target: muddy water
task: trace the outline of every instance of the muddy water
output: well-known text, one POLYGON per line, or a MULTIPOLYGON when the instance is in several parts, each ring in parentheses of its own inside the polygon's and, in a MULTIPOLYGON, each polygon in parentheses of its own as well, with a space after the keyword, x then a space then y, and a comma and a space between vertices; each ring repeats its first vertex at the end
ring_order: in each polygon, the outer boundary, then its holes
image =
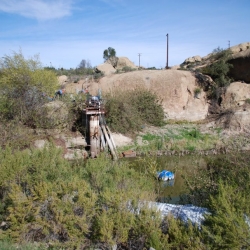
MULTIPOLYGON (((155 185, 156 191, 158 195, 158 202, 164 202, 172 204, 177 204, 181 203, 180 196, 188 193, 187 188, 184 180, 183 175, 196 175, 200 171, 206 168, 206 157, 202 156, 186 155, 188 156, 167 156, 155 157, 157 164, 157 171, 167 170, 175 172, 175 177, 174 181, 169 182, 169 181, 165 182, 156 180, 155 185)), ((142 167, 136 164, 135 167, 136 169, 140 169, 142 167)), ((129 159, 129 161, 136 161, 136 159, 129 159)))
POLYGON ((168 182, 156 181, 156 187, 158 195, 158 201, 163 202, 171 203, 172 204, 176 204, 180 203, 180 196, 188 193, 187 189, 183 175, 188 176, 196 175, 200 171, 206 168, 206 161, 205 157, 197 156, 185 156, 181 157, 175 156, 167 157, 167 156, 159 158, 157 160, 159 168, 159 171, 163 170, 167 170, 175 172, 175 177, 174 181, 168 182))

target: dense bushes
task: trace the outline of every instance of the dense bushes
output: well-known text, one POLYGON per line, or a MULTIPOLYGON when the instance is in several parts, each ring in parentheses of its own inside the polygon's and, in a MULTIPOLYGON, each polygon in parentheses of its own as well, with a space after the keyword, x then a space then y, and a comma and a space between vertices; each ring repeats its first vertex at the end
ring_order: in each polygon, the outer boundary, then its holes
POLYGON ((164 112, 160 102, 155 94, 143 88, 138 87, 133 90, 124 90, 118 91, 107 96, 105 98, 107 101, 105 105, 107 121, 114 132, 118 132, 125 133, 133 132, 141 130, 143 125, 147 124, 152 125, 159 126, 164 124, 164 112))
POLYGON ((215 83, 215 85, 212 85, 208 94, 208 97, 212 99, 216 99, 216 100, 220 97, 223 92, 223 87, 227 87, 231 82, 233 80, 229 78, 228 74, 231 68, 233 67, 228 61, 232 53, 230 49, 228 50, 224 50, 220 48, 216 48, 213 52, 210 58, 211 61, 212 59, 212 63, 201 69, 201 73, 211 76, 215 83))
POLYGON ((250 193, 249 156, 245 154, 234 154, 207 160, 207 169, 200 169, 199 174, 190 178, 186 178, 190 193, 184 198, 188 198, 188 201, 199 206, 206 206, 211 212, 211 214, 206 216, 206 220, 202 228, 202 232, 203 242, 212 249, 250 249, 250 240, 249 236, 250 226, 246 222, 250 217, 250 193))
POLYGON ((152 171, 151 161, 143 160, 144 168, 137 172, 127 161, 114 162, 102 156, 94 160, 82 161, 70 163, 62 158, 60 150, 49 145, 42 150, 33 150, 13 153, 11 147, 0 151, 0 219, 2 223, 0 233, 1 240, 9 240, 24 244, 35 242, 54 249, 62 248, 67 249, 91 249, 95 247, 106 249, 110 249, 112 245, 117 245, 118 249, 142 249, 152 247, 156 249, 248 249, 250 245, 249 238, 249 226, 245 223, 245 219, 249 214, 249 161, 237 158, 226 161, 234 164, 241 161, 241 168, 217 163, 213 162, 208 164, 208 171, 202 170, 194 177, 193 182, 189 177, 190 196, 194 203, 208 207, 212 213, 207 215, 205 223, 199 228, 190 224, 184 225, 181 221, 170 216, 163 219, 158 212, 143 207, 139 201, 146 200, 155 200, 156 196, 154 190, 155 185, 152 176, 152 171), (206 173, 206 180, 200 177, 206 173), (219 180, 223 177, 223 182, 219 180))
POLYGON ((53 95, 58 85, 55 73, 50 70, 44 70, 42 67, 38 57, 31 58, 26 60, 23 56, 21 52, 17 53, 14 52, 12 56, 5 56, 0 61, 0 115, 2 119, 9 120, 18 120, 25 124, 33 126, 39 123, 44 115, 45 111, 41 108, 45 103, 49 101, 48 97, 53 95))
POLYGON ((35 86, 38 90, 46 93, 49 95, 54 94, 54 92, 57 87, 57 79, 55 74, 50 70, 46 70, 43 68, 38 56, 33 56, 35 58, 25 59, 21 51, 18 53, 14 51, 12 56, 5 55, 0 61, 0 84, 1 90, 4 88, 15 88, 23 86, 35 86))
MULTIPOLYGON (((139 200, 155 200, 153 179, 143 176, 128 166, 125 162, 117 163, 105 158, 100 158, 95 161, 91 161, 71 164, 61 158, 59 149, 49 146, 43 150, 27 151, 13 153, 10 147, 0 151, 0 171, 1 175, 0 188, 1 207, 0 211, 1 221, 6 221, 6 227, 1 232, 1 239, 9 238, 17 242, 37 242, 46 243, 50 242, 51 246, 61 246, 72 249, 82 247, 101 242, 108 246, 127 242, 133 226, 138 225, 137 220, 141 220, 140 216, 131 211, 136 211, 139 200)), ((148 235, 149 239, 144 242, 149 242, 150 235, 148 235)))
POLYGON ((231 79, 228 76, 229 71, 231 67, 233 67, 228 61, 229 58, 232 53, 230 50, 225 50, 218 48, 213 51, 213 52, 210 59, 214 62, 203 68, 202 69, 202 73, 211 76, 217 85, 217 87, 222 87, 227 86, 230 82, 231 79))

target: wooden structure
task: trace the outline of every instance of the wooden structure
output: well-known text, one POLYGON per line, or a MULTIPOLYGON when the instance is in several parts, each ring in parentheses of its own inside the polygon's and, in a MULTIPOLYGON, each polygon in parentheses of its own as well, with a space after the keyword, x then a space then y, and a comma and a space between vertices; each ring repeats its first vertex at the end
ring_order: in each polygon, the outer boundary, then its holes
POLYGON ((112 137, 111 132, 105 121, 105 112, 104 108, 101 104, 101 102, 97 99, 95 99, 87 103, 87 105, 85 109, 83 109, 83 113, 85 116, 85 121, 87 133, 86 134, 87 143, 90 147, 90 154, 91 158, 94 158, 98 156, 101 151, 109 150, 111 154, 113 159, 116 160, 118 159, 118 156, 115 143, 112 137))

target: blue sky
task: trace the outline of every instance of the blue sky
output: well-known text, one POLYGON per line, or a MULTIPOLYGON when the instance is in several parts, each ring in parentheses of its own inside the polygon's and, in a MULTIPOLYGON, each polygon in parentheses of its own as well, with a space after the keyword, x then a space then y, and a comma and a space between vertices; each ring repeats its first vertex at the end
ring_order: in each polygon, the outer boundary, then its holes
POLYGON ((231 46, 250 41, 250 0, 113 0, 0 0, 0 57, 11 55, 13 51, 17 52, 21 49, 24 56, 28 58, 38 54, 44 66, 53 66, 57 68, 76 68, 83 59, 89 60, 92 66, 103 63, 103 51, 109 47, 114 47, 118 56, 126 56, 138 66, 139 58, 138 53, 141 53, 140 64, 145 67, 154 67, 161 68, 166 66, 166 34, 169 33, 169 66, 180 64, 188 57, 197 55, 204 56, 219 46, 227 49, 229 41, 231 46))

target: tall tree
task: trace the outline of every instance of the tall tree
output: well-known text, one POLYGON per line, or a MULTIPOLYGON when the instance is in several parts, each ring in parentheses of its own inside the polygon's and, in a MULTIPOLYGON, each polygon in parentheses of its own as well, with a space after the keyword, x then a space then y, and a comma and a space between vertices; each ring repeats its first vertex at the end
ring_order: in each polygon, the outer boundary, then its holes
POLYGON ((104 62, 108 62, 109 63, 115 68, 116 68, 118 61, 118 57, 116 57, 116 52, 114 48, 110 47, 108 49, 104 50, 103 54, 104 62))

